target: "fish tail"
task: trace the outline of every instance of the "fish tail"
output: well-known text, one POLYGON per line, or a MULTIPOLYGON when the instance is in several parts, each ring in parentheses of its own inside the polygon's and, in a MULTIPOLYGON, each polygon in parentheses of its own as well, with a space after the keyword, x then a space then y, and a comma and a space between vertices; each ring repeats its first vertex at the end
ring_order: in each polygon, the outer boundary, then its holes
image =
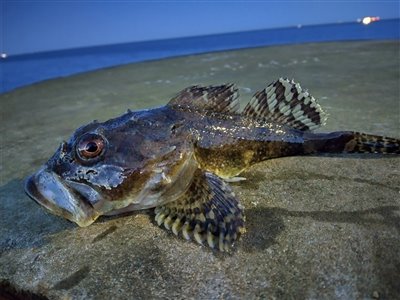
POLYGON ((305 140, 304 149, 306 153, 369 153, 392 154, 400 154, 400 139, 349 131, 340 131, 338 132, 316 134, 310 133, 305 135, 305 140))

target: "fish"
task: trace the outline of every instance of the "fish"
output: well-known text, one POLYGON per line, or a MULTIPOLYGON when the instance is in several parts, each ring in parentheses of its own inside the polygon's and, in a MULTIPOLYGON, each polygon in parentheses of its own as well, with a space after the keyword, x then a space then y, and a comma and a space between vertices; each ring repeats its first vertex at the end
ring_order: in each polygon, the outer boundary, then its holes
POLYGON ((239 175, 256 163, 281 157, 326 153, 363 153, 400 154, 400 139, 350 131, 340 131, 316 134, 315 130, 325 124, 327 116, 315 98, 296 81, 280 77, 255 94, 241 110, 238 89, 234 84, 205 86, 195 85, 182 90, 164 106, 138 111, 128 111, 122 115, 104 122, 94 121, 77 129, 69 140, 62 142, 52 157, 35 173, 26 179, 25 188, 26 194, 50 212, 69 220, 82 227, 90 225, 100 216, 118 215, 129 212, 154 208, 155 222, 174 234, 220 251, 229 251, 245 231, 245 218, 244 209, 229 183, 243 179, 239 175))

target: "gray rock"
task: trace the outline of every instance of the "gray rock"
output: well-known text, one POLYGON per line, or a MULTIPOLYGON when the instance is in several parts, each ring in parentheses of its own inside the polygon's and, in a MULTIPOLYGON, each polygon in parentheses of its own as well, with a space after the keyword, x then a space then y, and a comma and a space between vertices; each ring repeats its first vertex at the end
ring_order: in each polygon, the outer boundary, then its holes
POLYGON ((103 218, 87 228, 79 228, 69 222, 47 213, 24 194, 22 180, 45 162, 62 140, 67 138, 77 127, 94 119, 105 120, 120 114, 128 108, 139 109, 163 104, 181 89, 192 84, 214 84, 226 82, 237 82, 245 102, 259 88, 280 76, 294 77, 315 96, 331 116, 324 131, 351 129, 399 138, 399 42, 357 42, 314 44, 273 47, 214 53, 123 66, 44 82, 1 95, 0 246, 0 296, 41 297, 53 299, 138 299, 157 298, 236 299, 280 298, 313 299, 339 298, 344 299, 392 299, 400 297, 400 159, 394 156, 366 155, 341 155, 294 157, 271 160, 255 166, 243 175, 247 180, 232 185, 246 208, 247 232, 237 244, 232 254, 222 254, 176 237, 155 225, 151 210, 112 218, 103 218))

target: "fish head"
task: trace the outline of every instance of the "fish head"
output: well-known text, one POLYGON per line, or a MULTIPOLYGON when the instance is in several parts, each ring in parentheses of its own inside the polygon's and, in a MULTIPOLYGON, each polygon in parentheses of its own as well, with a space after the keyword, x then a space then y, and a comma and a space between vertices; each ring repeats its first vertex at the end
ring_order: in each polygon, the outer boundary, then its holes
MULTIPOLYGON (((90 225, 101 215, 117 214, 125 209, 134 210, 152 207, 156 206, 169 187, 173 186, 185 170, 189 169, 190 153, 182 151, 182 139, 172 138, 167 126, 153 126, 151 122, 141 120, 141 114, 134 116, 128 115, 102 123, 95 122, 78 129, 67 142, 63 142, 51 158, 35 173, 26 180, 25 191, 31 198, 54 214, 74 222, 82 227, 90 225)), ((173 196, 174 192, 170 190, 168 193, 173 196)))

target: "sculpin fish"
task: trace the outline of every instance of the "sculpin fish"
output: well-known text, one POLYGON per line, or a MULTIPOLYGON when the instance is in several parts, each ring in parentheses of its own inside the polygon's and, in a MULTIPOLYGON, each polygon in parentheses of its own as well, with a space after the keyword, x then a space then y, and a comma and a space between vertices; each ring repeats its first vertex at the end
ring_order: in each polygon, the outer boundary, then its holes
POLYGON ((136 210, 155 208, 155 222, 176 234, 222 251, 228 250, 244 230, 244 217, 243 208, 227 182, 237 179, 240 174, 255 163, 278 157, 319 153, 365 152, 400 154, 400 139, 391 138, 349 131, 326 133, 314 133, 326 120, 326 115, 313 97, 296 82, 281 78, 255 94, 243 110, 239 109, 238 89, 232 84, 213 86, 191 86, 182 91, 163 107, 139 111, 129 111, 121 116, 101 123, 95 121, 76 130, 68 142, 63 142, 57 151, 40 170, 27 179, 25 189, 28 195, 51 212, 83 226, 91 225, 100 215, 114 215, 136 210))

